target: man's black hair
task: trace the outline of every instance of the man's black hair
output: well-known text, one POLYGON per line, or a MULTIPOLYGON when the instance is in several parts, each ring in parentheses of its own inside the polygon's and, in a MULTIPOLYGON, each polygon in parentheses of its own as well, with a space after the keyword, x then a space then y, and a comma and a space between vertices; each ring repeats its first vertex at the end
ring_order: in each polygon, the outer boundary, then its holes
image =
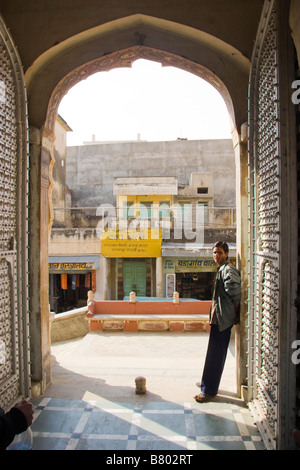
POLYGON ((218 247, 222 248, 225 253, 228 253, 229 252, 229 248, 227 243, 222 241, 219 241, 214 244, 214 248, 217 247, 218 247))

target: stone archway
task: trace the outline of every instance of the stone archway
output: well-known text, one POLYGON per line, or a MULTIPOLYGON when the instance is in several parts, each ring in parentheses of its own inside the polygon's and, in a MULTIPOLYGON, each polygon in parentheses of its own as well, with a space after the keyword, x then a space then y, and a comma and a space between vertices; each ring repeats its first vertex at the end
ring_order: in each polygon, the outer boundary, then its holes
POLYGON ((45 121, 49 101, 54 90, 61 81, 76 69, 96 60, 105 60, 107 66, 110 61, 114 62, 114 55, 136 46, 140 46, 160 52, 172 55, 190 61, 195 66, 201 66, 213 72, 214 76, 223 83, 228 90, 233 104, 236 124, 238 128, 247 120, 247 95, 250 66, 250 60, 241 53, 238 49, 219 38, 201 30, 171 21, 142 14, 133 14, 89 29, 54 45, 36 59, 27 70, 25 76, 29 100, 30 124, 40 129, 45 121))
POLYGON ((232 132, 235 132, 235 116, 234 109, 231 97, 223 82, 211 71, 205 67, 190 60, 165 51, 155 49, 145 46, 136 45, 99 58, 91 61, 73 70, 61 80, 55 88, 51 96, 49 103, 46 117, 45 128, 52 134, 59 104, 61 100, 68 90, 78 83, 96 72, 107 71, 119 67, 130 67, 135 60, 140 59, 152 60, 160 63, 164 66, 170 66, 179 68, 191 73, 205 80, 217 89, 223 98, 227 107, 231 120, 232 132))
MULTIPOLYGON (((125 49, 119 49, 77 66, 67 73, 61 79, 53 88, 49 103, 47 115, 44 121, 44 126, 41 151, 42 161, 41 183, 44 201, 48 201, 49 195, 48 187, 49 173, 52 164, 51 151, 53 137, 52 130, 52 125, 60 99, 68 88, 88 75, 98 71, 97 67, 109 69, 118 66, 130 66, 131 61, 141 57, 159 61, 163 63, 180 67, 194 73, 199 73, 204 79, 207 71, 206 79, 210 81, 213 76, 209 71, 208 63, 204 60, 206 67, 201 63, 196 61, 189 53, 184 60, 181 54, 171 51, 145 45, 142 32, 146 30, 141 28, 136 36, 136 43, 125 49)), ((238 211, 238 219, 240 223, 238 229, 238 249, 240 265, 245 281, 248 275, 247 259, 248 241, 248 219, 242 215, 248 213, 248 177, 247 126, 241 126, 247 120, 246 116, 242 122, 244 102, 239 107, 231 92, 232 87, 226 86, 226 81, 222 81, 219 75, 215 75, 217 82, 225 85, 221 88, 230 99, 226 102, 233 112, 230 116, 235 117, 235 124, 233 133, 238 175, 237 180, 239 184, 237 192, 239 202, 238 211)), ((288 433, 290 422, 286 423, 282 421, 279 428, 280 438, 279 446, 283 446, 284 440, 288 441, 288 433)), ((240 350, 240 357, 246 357, 244 338, 246 334, 245 327, 241 333, 240 350)), ((47 238, 48 220, 41 218, 41 233, 43 232, 42 240, 47 238)), ((245 364, 241 362, 239 384, 246 383, 245 364)), ((243 303, 244 311, 247 311, 247 281, 243 287, 243 303)), ((289 402, 283 398, 287 395, 284 390, 280 397, 281 401, 280 405, 283 409, 289 402)), ((285 228, 288 235, 293 232, 288 220, 285 228)), ((294 398, 294 388, 288 396, 291 403, 294 398)), ((44 203, 44 216, 50 206, 44 203)), ((290 288, 285 288, 284 294, 291 295, 290 288)), ((287 413, 283 419, 290 420, 291 415, 287 413)), ((288 340, 284 354, 288 355, 288 340)), ((42 250, 45 260, 45 247, 41 245, 42 250)), ((284 389, 284 381, 279 386, 284 389)), ((293 385, 292 380, 285 382, 293 385)), ((283 2, 277 1, 279 7, 283 2)), ((281 364, 286 364, 282 359, 281 364)), ((247 103, 246 93, 244 97, 247 103)), ((286 25, 287 21, 282 23, 286 25)), ((288 332, 292 331, 291 327, 288 332)))
POLYGON ((133 46, 127 49, 118 51, 91 61, 78 67, 73 70, 61 80, 55 88, 51 96, 48 106, 45 124, 43 128, 42 143, 50 152, 49 174, 50 186, 49 198, 50 218, 49 224, 51 228, 53 217, 52 210, 51 195, 52 169, 54 162, 52 149, 55 137, 54 130, 58 107, 64 95, 75 85, 95 73, 122 67, 130 67, 135 60, 140 59, 152 60, 160 63, 164 66, 170 66, 182 69, 195 75, 205 80, 213 86, 221 95, 227 107, 231 122, 231 128, 233 141, 238 141, 238 132, 235 123, 235 116, 234 109, 231 97, 223 82, 212 72, 202 65, 193 62, 185 58, 163 51, 154 49, 144 46, 133 46))
MULTIPOLYGON (((232 133, 237 165, 237 181, 239 181, 237 196, 237 211, 240 221, 242 212, 247 206, 247 147, 241 140, 241 125, 247 120, 247 89, 245 79, 250 69, 249 61, 231 47, 211 36, 205 35, 198 31, 199 49, 209 49, 210 55, 223 56, 230 67, 230 74, 240 78, 239 86, 235 87, 229 76, 224 80, 203 63, 195 61, 192 57, 184 57, 177 51, 171 51, 141 44, 141 31, 148 32, 144 27, 145 17, 141 15, 134 16, 134 26, 140 32, 133 35, 135 44, 127 48, 118 49, 114 52, 104 54, 82 64, 70 58, 70 70, 53 86, 49 97, 49 90, 43 95, 42 102, 38 91, 45 78, 46 68, 55 69, 55 55, 51 55, 50 59, 43 57, 44 61, 31 67, 26 75, 27 80, 31 121, 30 147, 33 169, 31 180, 31 188, 40 186, 39 226, 32 236, 40 250, 40 263, 32 267, 32 272, 38 272, 40 282, 38 287, 41 316, 39 320, 41 327, 41 338, 33 338, 34 343, 39 345, 34 351, 32 359, 34 371, 41 371, 40 380, 34 379, 39 383, 40 393, 51 381, 50 366, 49 304, 48 295, 48 273, 47 264, 49 230, 52 218, 51 199, 51 175, 54 162, 52 152, 54 137, 54 124, 59 103, 66 92, 77 83, 95 72, 107 70, 118 67, 130 67, 132 62, 139 58, 152 60, 188 71, 206 80, 220 92, 227 106, 232 123, 232 133), (40 129, 34 125, 40 123, 39 111, 35 114, 34 110, 40 103, 42 110, 47 103, 45 116, 40 129)), ((244 274, 248 273, 246 263, 240 263, 241 259, 246 259, 248 240, 247 220, 245 216, 244 226, 240 225, 237 232, 238 246, 237 245, 238 262, 244 274)), ((237 381, 239 385, 245 381, 245 365, 243 361, 237 369, 241 371, 237 381)), ((183 43, 191 40, 191 28, 186 28, 185 34, 181 26, 181 39, 183 43)), ((167 21, 169 29, 169 37, 164 30, 164 37, 172 38, 174 32, 167 21)), ((240 357, 244 357, 243 341, 237 340, 241 347, 240 357)), ((245 283, 244 294, 244 303, 246 309, 247 283, 245 283)), ((157 26, 152 18, 150 22, 152 27, 157 26)), ((247 334, 243 330, 241 338, 247 334)), ((159 30, 156 37, 160 37, 159 30)), ((65 52, 68 56, 68 47, 65 52)))

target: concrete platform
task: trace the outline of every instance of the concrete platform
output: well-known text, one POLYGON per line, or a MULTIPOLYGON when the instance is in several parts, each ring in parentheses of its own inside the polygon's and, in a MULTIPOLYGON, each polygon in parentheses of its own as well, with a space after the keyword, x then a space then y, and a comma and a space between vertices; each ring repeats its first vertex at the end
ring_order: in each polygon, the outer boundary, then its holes
MULTIPOLYGON (((135 396, 135 378, 141 375, 146 378, 147 398, 156 399, 182 401, 190 401, 197 391, 195 383, 200 380, 206 352, 208 339, 208 333, 187 332, 178 334, 173 332, 147 332, 127 333, 115 331, 116 332, 88 333, 85 337, 64 342, 57 342, 52 345, 53 362, 52 367, 52 379, 53 383, 46 392, 45 396, 82 399, 94 394, 100 397, 125 401, 135 396)), ((232 337, 220 389, 229 396, 236 396, 234 333, 232 337)))
POLYGON ((52 365, 53 383, 40 398, 34 399, 35 413, 32 428, 34 439, 33 450, 110 450, 189 451, 222 449, 235 450, 259 450, 265 448, 246 404, 237 397, 235 386, 235 355, 234 340, 231 341, 219 395, 211 402, 203 404, 196 403, 193 397, 199 389, 194 385, 201 377, 209 334, 203 333, 139 332, 135 333, 113 332, 89 333, 83 338, 54 343, 52 347, 53 361, 52 365), (141 375, 146 378, 146 395, 135 394, 135 378, 141 375))

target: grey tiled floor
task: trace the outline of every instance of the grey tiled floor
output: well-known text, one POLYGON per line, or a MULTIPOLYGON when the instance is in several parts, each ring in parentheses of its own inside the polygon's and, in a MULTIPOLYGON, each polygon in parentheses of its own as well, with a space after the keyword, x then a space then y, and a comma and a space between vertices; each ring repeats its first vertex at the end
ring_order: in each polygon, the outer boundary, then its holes
POLYGON ((228 402, 218 401, 202 404, 187 402, 180 403, 159 401, 151 402, 140 399, 127 403, 109 402, 108 400, 88 401, 62 399, 46 397, 34 400, 35 410, 35 418, 32 428, 34 439, 34 449, 43 450, 165 450, 173 451, 220 450, 260 450, 265 449, 247 408, 228 402))
POLYGON ((141 450, 158 451, 189 451, 222 449, 231 450, 259 450, 265 448, 246 404, 238 399, 234 390, 235 378, 235 352, 233 340, 229 349, 219 395, 211 403, 197 404, 192 398, 198 390, 194 384, 200 379, 209 335, 195 333, 177 334, 165 332, 128 334, 113 332, 114 333, 89 334, 83 338, 53 344, 52 384, 41 397, 34 399, 35 413, 32 428, 34 440, 33 448, 39 450, 78 450, 137 451, 141 450), (139 374, 146 377, 147 394, 135 395, 135 379, 139 374))

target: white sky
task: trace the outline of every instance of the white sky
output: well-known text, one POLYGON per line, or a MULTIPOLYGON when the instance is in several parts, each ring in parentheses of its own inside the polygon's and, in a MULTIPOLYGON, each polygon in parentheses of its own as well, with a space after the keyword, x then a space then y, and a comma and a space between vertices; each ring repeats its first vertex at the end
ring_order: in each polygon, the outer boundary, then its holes
POLYGON ((133 63, 132 68, 120 68, 105 72, 99 72, 82 81, 75 86, 65 95, 60 104, 58 112, 73 130, 67 134, 67 145, 80 145, 85 141, 91 141, 94 133, 96 141, 109 141, 136 140, 139 133, 141 140, 154 141, 174 140, 178 138, 197 139, 208 139, 231 138, 228 112, 224 101, 219 93, 207 82, 192 74, 173 67, 163 67, 158 63, 141 59, 133 63))

